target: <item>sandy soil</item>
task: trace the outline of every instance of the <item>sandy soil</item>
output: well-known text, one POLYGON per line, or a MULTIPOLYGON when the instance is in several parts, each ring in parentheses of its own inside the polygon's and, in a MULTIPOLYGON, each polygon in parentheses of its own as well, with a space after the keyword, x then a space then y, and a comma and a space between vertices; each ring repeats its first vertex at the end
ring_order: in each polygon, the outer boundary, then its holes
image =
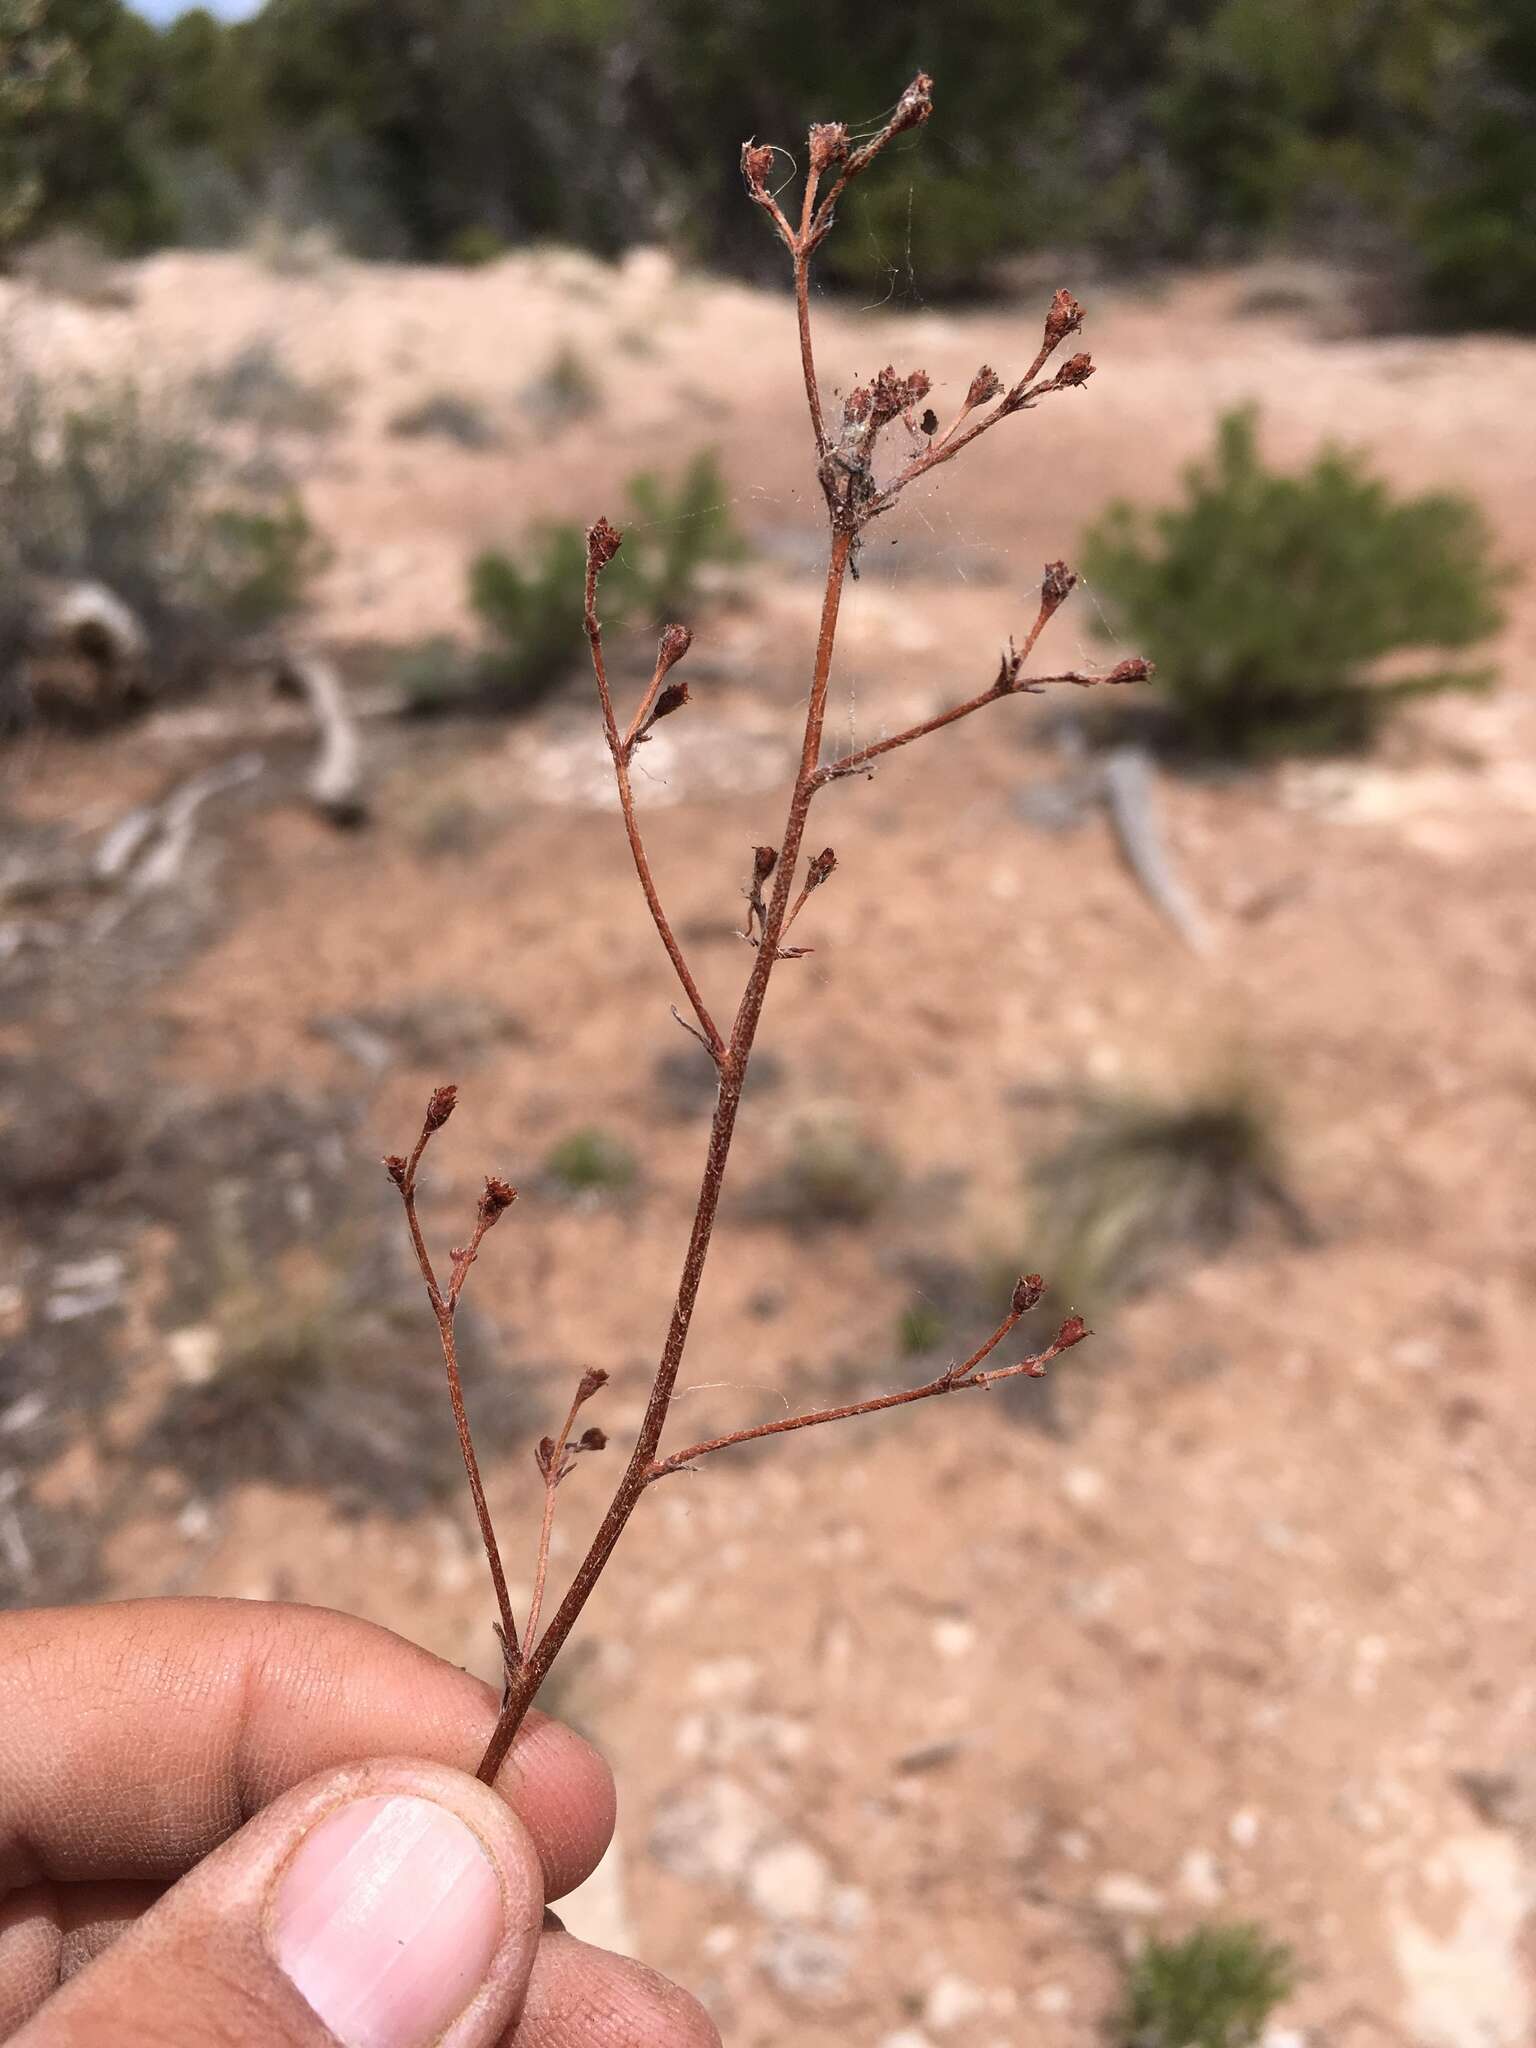
MULTIPOLYGON (((1164 786, 1169 837, 1218 941, 1209 961, 1183 951, 1123 873, 1100 819, 1058 837, 1020 819, 1018 792, 1061 772, 1046 706, 1014 702, 820 799, 841 871, 814 904, 814 957, 779 972, 765 1036, 784 1073, 744 1120, 722 1240, 701 1303, 678 1428, 698 1436, 843 1387, 901 1384, 891 1331, 927 1269, 1028 1247, 1021 1185, 1052 1087, 1171 1084, 1238 1057, 1274 1098, 1317 1246, 1257 1240, 1218 1264, 1189 1262, 1072 1356, 1040 1406, 958 1399, 717 1462, 648 1501, 592 1605, 560 1699, 613 1755, 624 1800, 620 1856, 587 1911, 709 2000, 729 2041, 1090 2048, 1115 1997, 1119 1957, 1148 1929, 1253 1917, 1294 1945, 1306 1973, 1275 2037, 1343 2048, 1524 2048, 1536 2032, 1530 1925, 1536 1781, 1530 1329, 1536 1274, 1535 588, 1516 592, 1497 694, 1418 710, 1374 762, 1164 786), (899 1159, 902 1187, 875 1222, 792 1235, 753 1208, 802 1117, 829 1102, 865 1119, 899 1159)), ((503 1372, 526 1376, 550 1414, 580 1364, 615 1371, 603 1421, 620 1435, 637 1417, 693 1201, 704 1121, 665 1113, 655 1063, 687 1043, 600 776, 590 706, 579 687, 527 725, 378 728, 376 824, 343 836, 276 796, 218 810, 186 894, 195 938, 112 966, 43 976, 6 999, 3 1049, 18 1057, 64 1042, 121 1090, 201 1100, 264 1087, 352 1105, 347 1171, 407 1138, 438 1063, 405 1050, 371 1067, 313 1023, 401 1005, 491 1005, 516 1021, 461 1072, 466 1104, 436 1156, 431 1219, 448 1243, 491 1166, 531 1185, 473 1282, 503 1372), (580 1124, 622 1136, 642 1170, 624 1198, 562 1205, 537 1183, 549 1144, 580 1124), (428 819, 463 831, 463 852, 425 854, 428 819)), ((725 1008, 747 967, 735 929, 749 847, 773 835, 817 605, 814 504, 786 301, 682 274, 648 253, 613 269, 554 252, 463 275, 336 265, 290 280, 236 257, 163 256, 136 269, 129 308, 91 311, 6 288, 9 329, 60 371, 135 362, 176 378, 270 336, 296 372, 346 383, 342 427, 288 451, 335 555, 312 625, 337 646, 464 629, 463 564, 540 514, 587 517, 617 505, 627 475, 713 443, 760 556, 700 621, 688 736, 650 750, 643 796, 656 872, 709 993, 725 1008), (479 397, 507 436, 491 454, 390 435, 393 416, 437 388, 479 397), (599 380, 598 410, 552 433, 519 399, 565 340, 599 380)), ((992 438, 881 534, 849 603, 835 692, 837 730, 866 739, 984 685, 1040 574, 1112 494, 1164 494, 1224 406, 1257 397, 1278 457, 1344 435, 1402 486, 1455 483, 1482 501, 1511 560, 1536 557, 1536 347, 1488 340, 1320 339, 1313 319, 1241 316, 1242 279, 1212 276, 1089 306, 1098 379, 992 438)), ((203 1502, 166 1480, 113 1511, 111 1588, 279 1594, 355 1609, 488 1672, 490 1604, 464 1510, 341 1518, 320 1497, 252 1485, 203 1502)), ((3 789, 18 818, 101 821, 222 750, 188 720, 165 716, 103 744, 32 742, 3 789)), ((1032 352, 1037 308, 824 314, 826 382, 920 361, 949 393, 1032 352)), ((71 1340, 121 1346, 135 1414, 184 1368, 212 1311, 168 1282, 175 1239, 128 1208, 121 1313, 71 1340)), ((122 1414, 48 1470, 49 1499, 100 1507, 122 1414)), ((532 1462, 495 1456, 493 1502, 519 1555, 531 1536, 532 1462)), ((606 1475, 593 1466, 565 1490, 556 1559, 569 1567, 606 1475)), ((1055 627, 1058 658, 1103 661, 1088 590, 1055 627)), ((34 1253, 9 1311, 20 1337, 51 1279, 34 1253)))

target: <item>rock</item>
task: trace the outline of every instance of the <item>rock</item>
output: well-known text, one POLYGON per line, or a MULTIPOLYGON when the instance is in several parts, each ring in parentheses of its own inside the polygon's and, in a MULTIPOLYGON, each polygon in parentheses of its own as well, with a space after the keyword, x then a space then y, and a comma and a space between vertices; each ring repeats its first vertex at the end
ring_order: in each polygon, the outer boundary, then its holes
POLYGON ((1111 1873, 1100 1879, 1094 1890, 1095 1902, 1106 1912, 1138 1916, 1155 1915, 1163 1909, 1163 1899, 1161 1893, 1138 1877, 1128 1873, 1111 1873))
POLYGON ((1184 1896, 1200 1906, 1212 1906, 1220 1903, 1225 1891, 1216 1859, 1208 1849, 1192 1849, 1180 1860, 1179 1887, 1184 1896))
POLYGON ((953 1973, 946 1973, 935 1980, 929 1989, 924 2007, 924 2024, 933 2031, 942 2033, 978 2017, 989 2009, 988 1995, 977 1985, 953 1973))
POLYGON ((54 1291, 49 1296, 44 1307, 44 1319, 55 1325, 109 1312, 118 1306, 123 1295, 125 1270, 123 1259, 118 1254, 104 1253, 91 1258, 62 1265, 56 1268, 52 1277, 54 1291))
POLYGON ((950 1661, 958 1661, 968 1656, 975 1650, 977 1634, 974 1625, 962 1617, 950 1616, 935 1622, 931 1634, 934 1649, 938 1655, 950 1661))
POLYGON ((1233 1814, 1228 1825, 1229 1837, 1235 1845, 1241 1848, 1249 1848, 1256 1842, 1260 1826, 1259 1817, 1253 1809, 1244 1808, 1233 1814))
POLYGON ((1082 1507, 1092 1506, 1102 1499, 1106 1490, 1106 1483, 1102 1474, 1090 1467, 1073 1467, 1065 1473, 1062 1483, 1064 1493, 1073 1504, 1082 1507))
POLYGON ((757 1659, 742 1655, 707 1660, 695 1665, 690 1675, 690 1689, 696 1698, 705 1701, 743 1698, 752 1691, 761 1675, 761 1666, 757 1659))
POLYGON ((850 1885, 838 1885, 833 1888, 827 1904, 827 1921, 834 1930, 841 1933, 856 1933, 867 1924, 870 1913, 869 1895, 858 1887, 850 1885))
POLYGON ((756 1847, 773 1831, 773 1816, 743 1786, 722 1775, 692 1782, 660 1803, 647 1844, 652 1858, 670 1873, 692 1882, 735 1882, 744 1876, 756 1847))
POLYGON ((184 1384, 197 1385, 205 1384, 214 1378, 218 1369, 221 1342, 218 1330, 212 1325, 204 1324, 185 1327, 169 1334, 166 1341, 167 1350, 178 1379, 184 1384))
POLYGON ((786 1998, 808 2005, 826 2005, 836 2001, 845 1988, 851 1969, 851 1955, 847 1945, 813 1929, 787 1926, 775 1931, 759 1950, 758 1961, 765 1976, 786 1998))
POLYGON ((755 1854, 746 1872, 743 1889, 746 1897, 756 1911, 774 1921, 813 1921, 824 1917, 832 1888, 831 1873, 825 1860, 813 1846, 801 1840, 785 1839, 772 1843, 755 1854))

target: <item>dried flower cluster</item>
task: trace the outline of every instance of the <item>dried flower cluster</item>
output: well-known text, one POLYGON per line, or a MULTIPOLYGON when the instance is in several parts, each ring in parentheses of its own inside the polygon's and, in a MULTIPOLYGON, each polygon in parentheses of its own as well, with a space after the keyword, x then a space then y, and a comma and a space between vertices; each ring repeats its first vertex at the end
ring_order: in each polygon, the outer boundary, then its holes
POLYGON ((602 573, 620 551, 623 536, 604 518, 588 532, 585 614, 602 721, 636 874, 693 1019, 674 1013, 706 1048, 719 1074, 717 1103, 677 1293, 642 1424, 600 1526, 556 1610, 543 1619, 557 1489, 585 1457, 608 1444, 601 1428, 577 1429, 581 1413, 609 1377, 598 1368, 584 1372, 558 1435, 543 1437, 534 1453, 545 1496, 529 1613, 519 1633, 465 1415, 454 1337, 456 1307, 484 1237, 516 1198, 504 1181, 487 1180, 469 1243, 452 1251, 448 1285, 440 1285, 416 1217, 417 1174, 426 1146, 455 1110, 454 1088, 435 1090, 412 1154, 388 1159, 439 1331, 451 1402, 498 1603, 506 1672, 502 1710, 479 1773, 489 1783, 641 1498, 653 1483, 734 1445, 1044 1372, 1089 1333, 1080 1317, 1069 1317, 1044 1351, 1002 1366, 986 1365, 1045 1292, 1039 1275, 1021 1278, 999 1327, 971 1356, 919 1387, 740 1430, 663 1455, 661 1444, 718 1212, 745 1080, 770 980, 777 966, 812 950, 784 940, 839 864, 833 847, 801 860, 812 803, 828 784, 871 769, 876 760, 1006 697, 1037 693, 1050 684, 1135 683, 1151 675, 1149 663, 1131 658, 1103 675, 1074 671, 1032 676, 1025 667, 1041 634, 1078 580, 1063 561, 1045 565, 1036 617, 1020 647, 1009 643, 991 687, 906 730, 824 761, 823 731, 842 594, 866 528, 916 483, 1003 420, 1060 391, 1083 386, 1095 369, 1088 354, 1073 354, 1048 376, 1045 367, 1084 316, 1072 294, 1058 290, 1047 313, 1039 349, 1026 374, 1010 387, 987 364, 978 369, 947 429, 925 404, 933 387, 926 371, 888 368, 848 393, 834 431, 827 423, 815 367, 809 286, 811 258, 833 228, 838 200, 896 137, 925 123, 932 111, 931 80, 919 74, 878 132, 856 148, 840 122, 812 127, 797 221, 790 219, 771 184, 778 153, 748 142, 740 160, 749 199, 764 210, 789 255, 815 464, 829 516, 828 565, 799 762, 779 843, 755 848, 745 891, 753 963, 728 1030, 715 1022, 663 907, 644 845, 629 775, 633 757, 659 720, 685 708, 688 686, 672 675, 692 645, 690 629, 676 624, 662 632, 652 679, 627 725, 619 723, 605 661, 598 602, 602 573))

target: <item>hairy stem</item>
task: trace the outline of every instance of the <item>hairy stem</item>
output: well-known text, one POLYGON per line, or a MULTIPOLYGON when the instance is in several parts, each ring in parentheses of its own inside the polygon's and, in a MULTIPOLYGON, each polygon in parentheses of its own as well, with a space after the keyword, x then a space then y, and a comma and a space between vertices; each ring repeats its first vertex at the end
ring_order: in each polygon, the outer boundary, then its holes
POLYGON ((519 1641, 505 1573, 465 1407, 456 1346, 455 1316, 462 1285, 486 1227, 482 1221, 464 1257, 455 1262, 453 1281, 446 1296, 441 1291, 417 1216, 416 1181, 419 1164, 436 1127, 430 1114, 408 1162, 393 1162, 401 1169, 398 1182, 410 1238, 437 1323, 447 1385, 461 1453, 495 1593, 506 1658, 510 1666, 519 1660, 519 1641))
POLYGON ((718 1062, 724 1051, 724 1041, 705 1003, 660 900, 639 827, 632 790, 625 737, 619 734, 603 652, 601 626, 596 613, 597 564, 590 560, 587 572, 585 622, 598 689, 606 738, 613 761, 622 814, 636 872, 659 935, 696 1016, 712 1055, 718 1062))
POLYGON ((1050 1362, 1086 1334, 1076 1322, 1065 1325, 1055 1341, 1043 1351, 1013 1365, 984 1373, 976 1371, 981 1363, 1000 1344, 1022 1318, 1014 1312, 970 1358, 921 1386, 778 1420, 704 1440, 657 1463, 650 1474, 653 1481, 686 1470, 704 1456, 748 1442, 837 1421, 848 1420, 959 1391, 981 1389, 1018 1376, 1042 1377, 1050 1362))
MULTIPOLYGON (((651 1478, 685 1349, 723 1190, 745 1077, 774 966, 814 792, 839 611, 852 540, 850 531, 833 534, 799 770, 789 804, 764 934, 720 1065, 720 1084, 701 1185, 671 1319, 647 1408, 631 1458, 597 1533, 540 1641, 528 1644, 526 1656, 511 1677, 503 1708, 477 1773, 485 1783, 493 1782, 539 1687, 578 1618, 651 1478)), ((605 716, 611 723, 611 701, 606 701, 605 716)))

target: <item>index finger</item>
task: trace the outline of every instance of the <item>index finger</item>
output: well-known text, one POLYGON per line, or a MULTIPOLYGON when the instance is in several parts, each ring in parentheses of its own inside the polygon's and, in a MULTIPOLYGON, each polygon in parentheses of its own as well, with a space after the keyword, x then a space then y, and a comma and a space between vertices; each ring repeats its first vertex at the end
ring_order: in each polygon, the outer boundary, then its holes
MULTIPOLYGON (((0 1615, 0 1893, 42 1880, 174 1880, 285 1790, 330 1767, 374 1757, 409 1755, 472 1771, 496 1719, 491 1688, 380 1627, 323 1609, 222 1600, 165 1600, 0 1615)), ((570 1890, 595 1868, 612 1830, 615 1794, 606 1763, 572 1730, 535 1713, 522 1730, 496 1785, 534 1838, 550 1898, 570 1890)))

